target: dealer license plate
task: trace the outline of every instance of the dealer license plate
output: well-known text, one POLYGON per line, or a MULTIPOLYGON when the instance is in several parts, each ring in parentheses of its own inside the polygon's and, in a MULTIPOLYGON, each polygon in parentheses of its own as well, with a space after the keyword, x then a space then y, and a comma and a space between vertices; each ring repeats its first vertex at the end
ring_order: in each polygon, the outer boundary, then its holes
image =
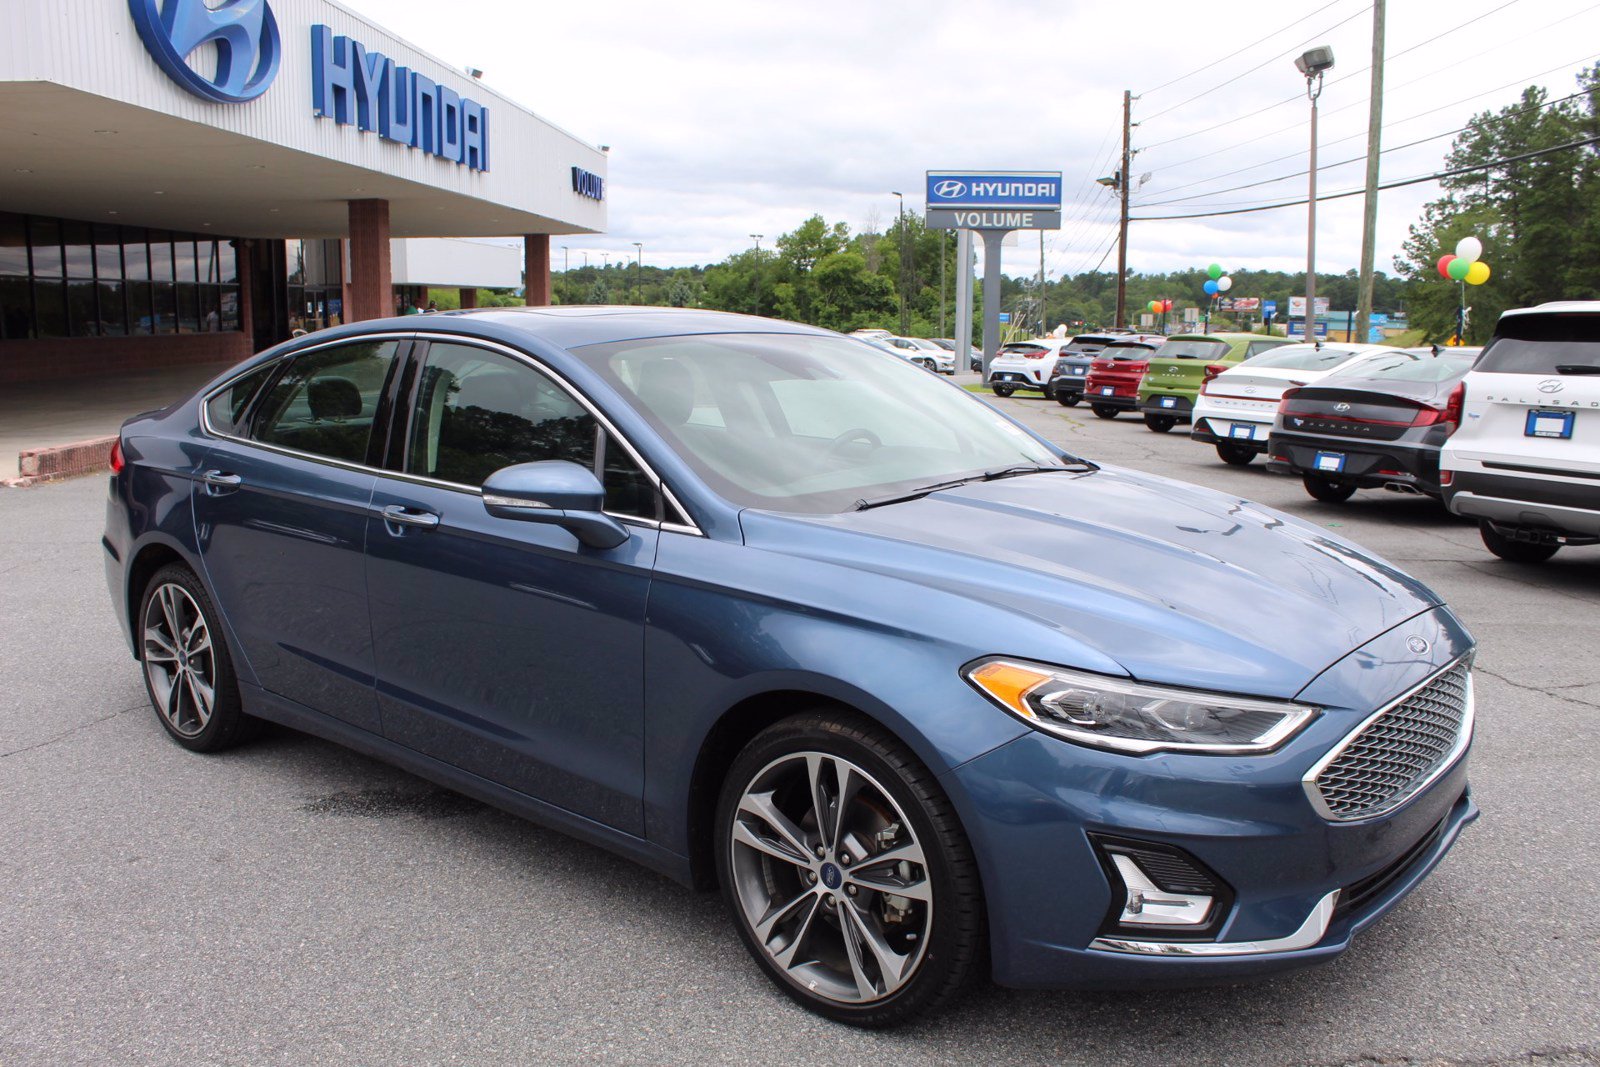
POLYGON ((1534 410, 1528 412, 1525 431, 1525 436, 1544 438, 1568 439, 1572 437, 1575 418, 1575 413, 1568 411, 1558 412, 1534 410))
POLYGON ((1086 372, 1086 369, 1082 367, 1074 367, 1070 369, 1070 374, 1077 376, 1084 376, 1086 372))
POLYGON ((1103 387, 1100 391, 1102 396, 1113 396, 1115 391, 1113 387, 1103 387))
POLYGON ((1175 406, 1176 402, 1176 398, 1168 396, 1160 397, 1160 406, 1164 408, 1171 408, 1175 406))
POLYGON ((1330 452, 1318 452, 1315 457, 1314 466, 1318 472, 1340 473, 1344 469, 1346 458, 1345 454, 1330 452))
POLYGON ((1237 439, 1253 440, 1255 435, 1255 428, 1254 424, 1247 424, 1233 423, 1230 428, 1230 437, 1237 439))

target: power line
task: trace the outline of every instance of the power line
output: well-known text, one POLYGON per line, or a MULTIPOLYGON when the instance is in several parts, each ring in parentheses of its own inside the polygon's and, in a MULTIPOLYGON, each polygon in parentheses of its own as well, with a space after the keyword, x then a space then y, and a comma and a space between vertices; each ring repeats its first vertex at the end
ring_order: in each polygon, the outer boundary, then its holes
MULTIPOLYGON (((1473 165, 1382 183, 1379 188, 1385 190, 1440 180, 1451 177, 1490 170, 1509 164, 1585 147, 1600 142, 1600 134, 1561 145, 1473 165)), ((1207 212, 1161 216, 1136 216, 1130 221, 1155 221, 1206 218, 1274 210, 1308 204, 1307 197, 1296 200, 1207 212)), ((1319 202, 1364 195, 1365 187, 1336 193, 1320 195, 1316 198, 1319 202)))
MULTIPOLYGON (((1140 207, 1159 207, 1248 189, 1306 176, 1309 170, 1301 170, 1289 174, 1240 185, 1168 200, 1146 202, 1140 207)), ((1474 122, 1465 126, 1380 150, 1380 155, 1403 150, 1446 137, 1453 136, 1474 129, 1474 122)), ((1500 118, 1512 118, 1559 105, 1587 95, 1587 91, 1580 91, 1564 97, 1504 114, 1500 118)), ((1366 160, 1366 154, 1318 167, 1319 173, 1366 160)), ((1327 143, 1331 145, 1364 137, 1365 133, 1359 133, 1327 143)), ((1304 153, 1296 152, 1269 162, 1298 157, 1304 153)), ((1410 120, 1398 120, 1394 125, 1398 125, 1410 120)), ((1184 187, 1168 191, 1173 193, 1184 187)))
POLYGON ((1239 49, 1222 57, 1143 92, 1141 97, 1157 92, 1224 63, 1287 31, 1300 24, 1345 1, 1346 0, 1331 0, 1331 2, 1239 49))

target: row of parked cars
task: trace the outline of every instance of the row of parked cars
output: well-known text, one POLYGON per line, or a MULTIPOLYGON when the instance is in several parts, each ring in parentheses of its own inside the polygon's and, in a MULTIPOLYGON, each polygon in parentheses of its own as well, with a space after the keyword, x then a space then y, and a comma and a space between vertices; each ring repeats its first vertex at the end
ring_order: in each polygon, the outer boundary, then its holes
MULTIPOLYGON (((888 352, 932 372, 953 376, 957 368, 957 343, 952 339, 929 339, 898 336, 881 329, 860 329, 852 332, 851 337, 888 352)), ((981 369, 982 353, 972 348, 968 355, 968 369, 981 369)))
POLYGON ((1522 562, 1549 560, 1562 546, 1600 544, 1600 302, 1556 302, 1505 313, 1487 347, 1399 349, 1365 344, 1302 343, 1250 334, 1193 334, 1164 338, 1124 334, 1085 335, 1065 341, 1009 345, 992 363, 988 385, 1000 397, 1031 388, 1069 407, 1084 402, 1102 419, 1136 411, 1151 431, 1164 433, 1186 423, 1194 440, 1212 445, 1224 463, 1245 466, 1264 454, 1269 470, 1299 476, 1311 497, 1331 504, 1347 500, 1360 489, 1379 489, 1438 498, 1454 513, 1477 520, 1486 547, 1499 557, 1522 562))

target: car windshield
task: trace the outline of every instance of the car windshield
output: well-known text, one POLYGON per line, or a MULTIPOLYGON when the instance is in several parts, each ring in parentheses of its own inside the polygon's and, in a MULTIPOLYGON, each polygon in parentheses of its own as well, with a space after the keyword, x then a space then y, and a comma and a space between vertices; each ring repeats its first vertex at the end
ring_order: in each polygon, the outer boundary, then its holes
POLYGON ((1227 342, 1222 341, 1173 339, 1163 343, 1152 358, 1169 358, 1215 360, 1225 357, 1230 347, 1227 342))
POLYGON ((1451 350, 1442 350, 1437 356, 1403 352, 1369 361, 1336 372, 1325 381, 1331 382, 1337 379, 1362 378, 1381 378, 1386 380, 1436 383, 1462 378, 1472 367, 1477 349, 1463 355, 1451 350))
POLYGON ((1337 367, 1356 354, 1353 349, 1330 346, 1319 346, 1307 344, 1292 344, 1282 346, 1249 361, 1250 369, 1274 368, 1288 370, 1299 370, 1326 371, 1337 367))
POLYGON ((718 334, 644 339, 582 347, 574 352, 621 393, 712 489, 735 505, 790 512, 832 513, 850 510, 858 500, 882 498, 944 481, 1020 466, 1062 467, 1060 455, 966 391, 948 385, 903 360, 875 357, 842 338, 806 335, 718 334))
POLYGON ((1600 373, 1600 314, 1533 314, 1508 316, 1500 321, 1495 338, 1485 348, 1475 370, 1496 373, 1519 373, 1544 375, 1600 373))

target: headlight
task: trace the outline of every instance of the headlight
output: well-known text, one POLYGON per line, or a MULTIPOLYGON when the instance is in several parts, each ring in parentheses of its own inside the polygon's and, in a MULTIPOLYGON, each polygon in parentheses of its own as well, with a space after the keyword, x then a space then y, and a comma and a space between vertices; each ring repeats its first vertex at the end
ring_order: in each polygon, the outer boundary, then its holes
POLYGON ((972 664, 963 672, 970 682, 1001 707, 1039 729, 1075 742, 1131 753, 1145 753, 1162 750, 1218 754, 1257 754, 1271 751, 1298 732, 1317 715, 1317 707, 1144 684, 1127 680, 1005 659, 989 659, 972 664))

